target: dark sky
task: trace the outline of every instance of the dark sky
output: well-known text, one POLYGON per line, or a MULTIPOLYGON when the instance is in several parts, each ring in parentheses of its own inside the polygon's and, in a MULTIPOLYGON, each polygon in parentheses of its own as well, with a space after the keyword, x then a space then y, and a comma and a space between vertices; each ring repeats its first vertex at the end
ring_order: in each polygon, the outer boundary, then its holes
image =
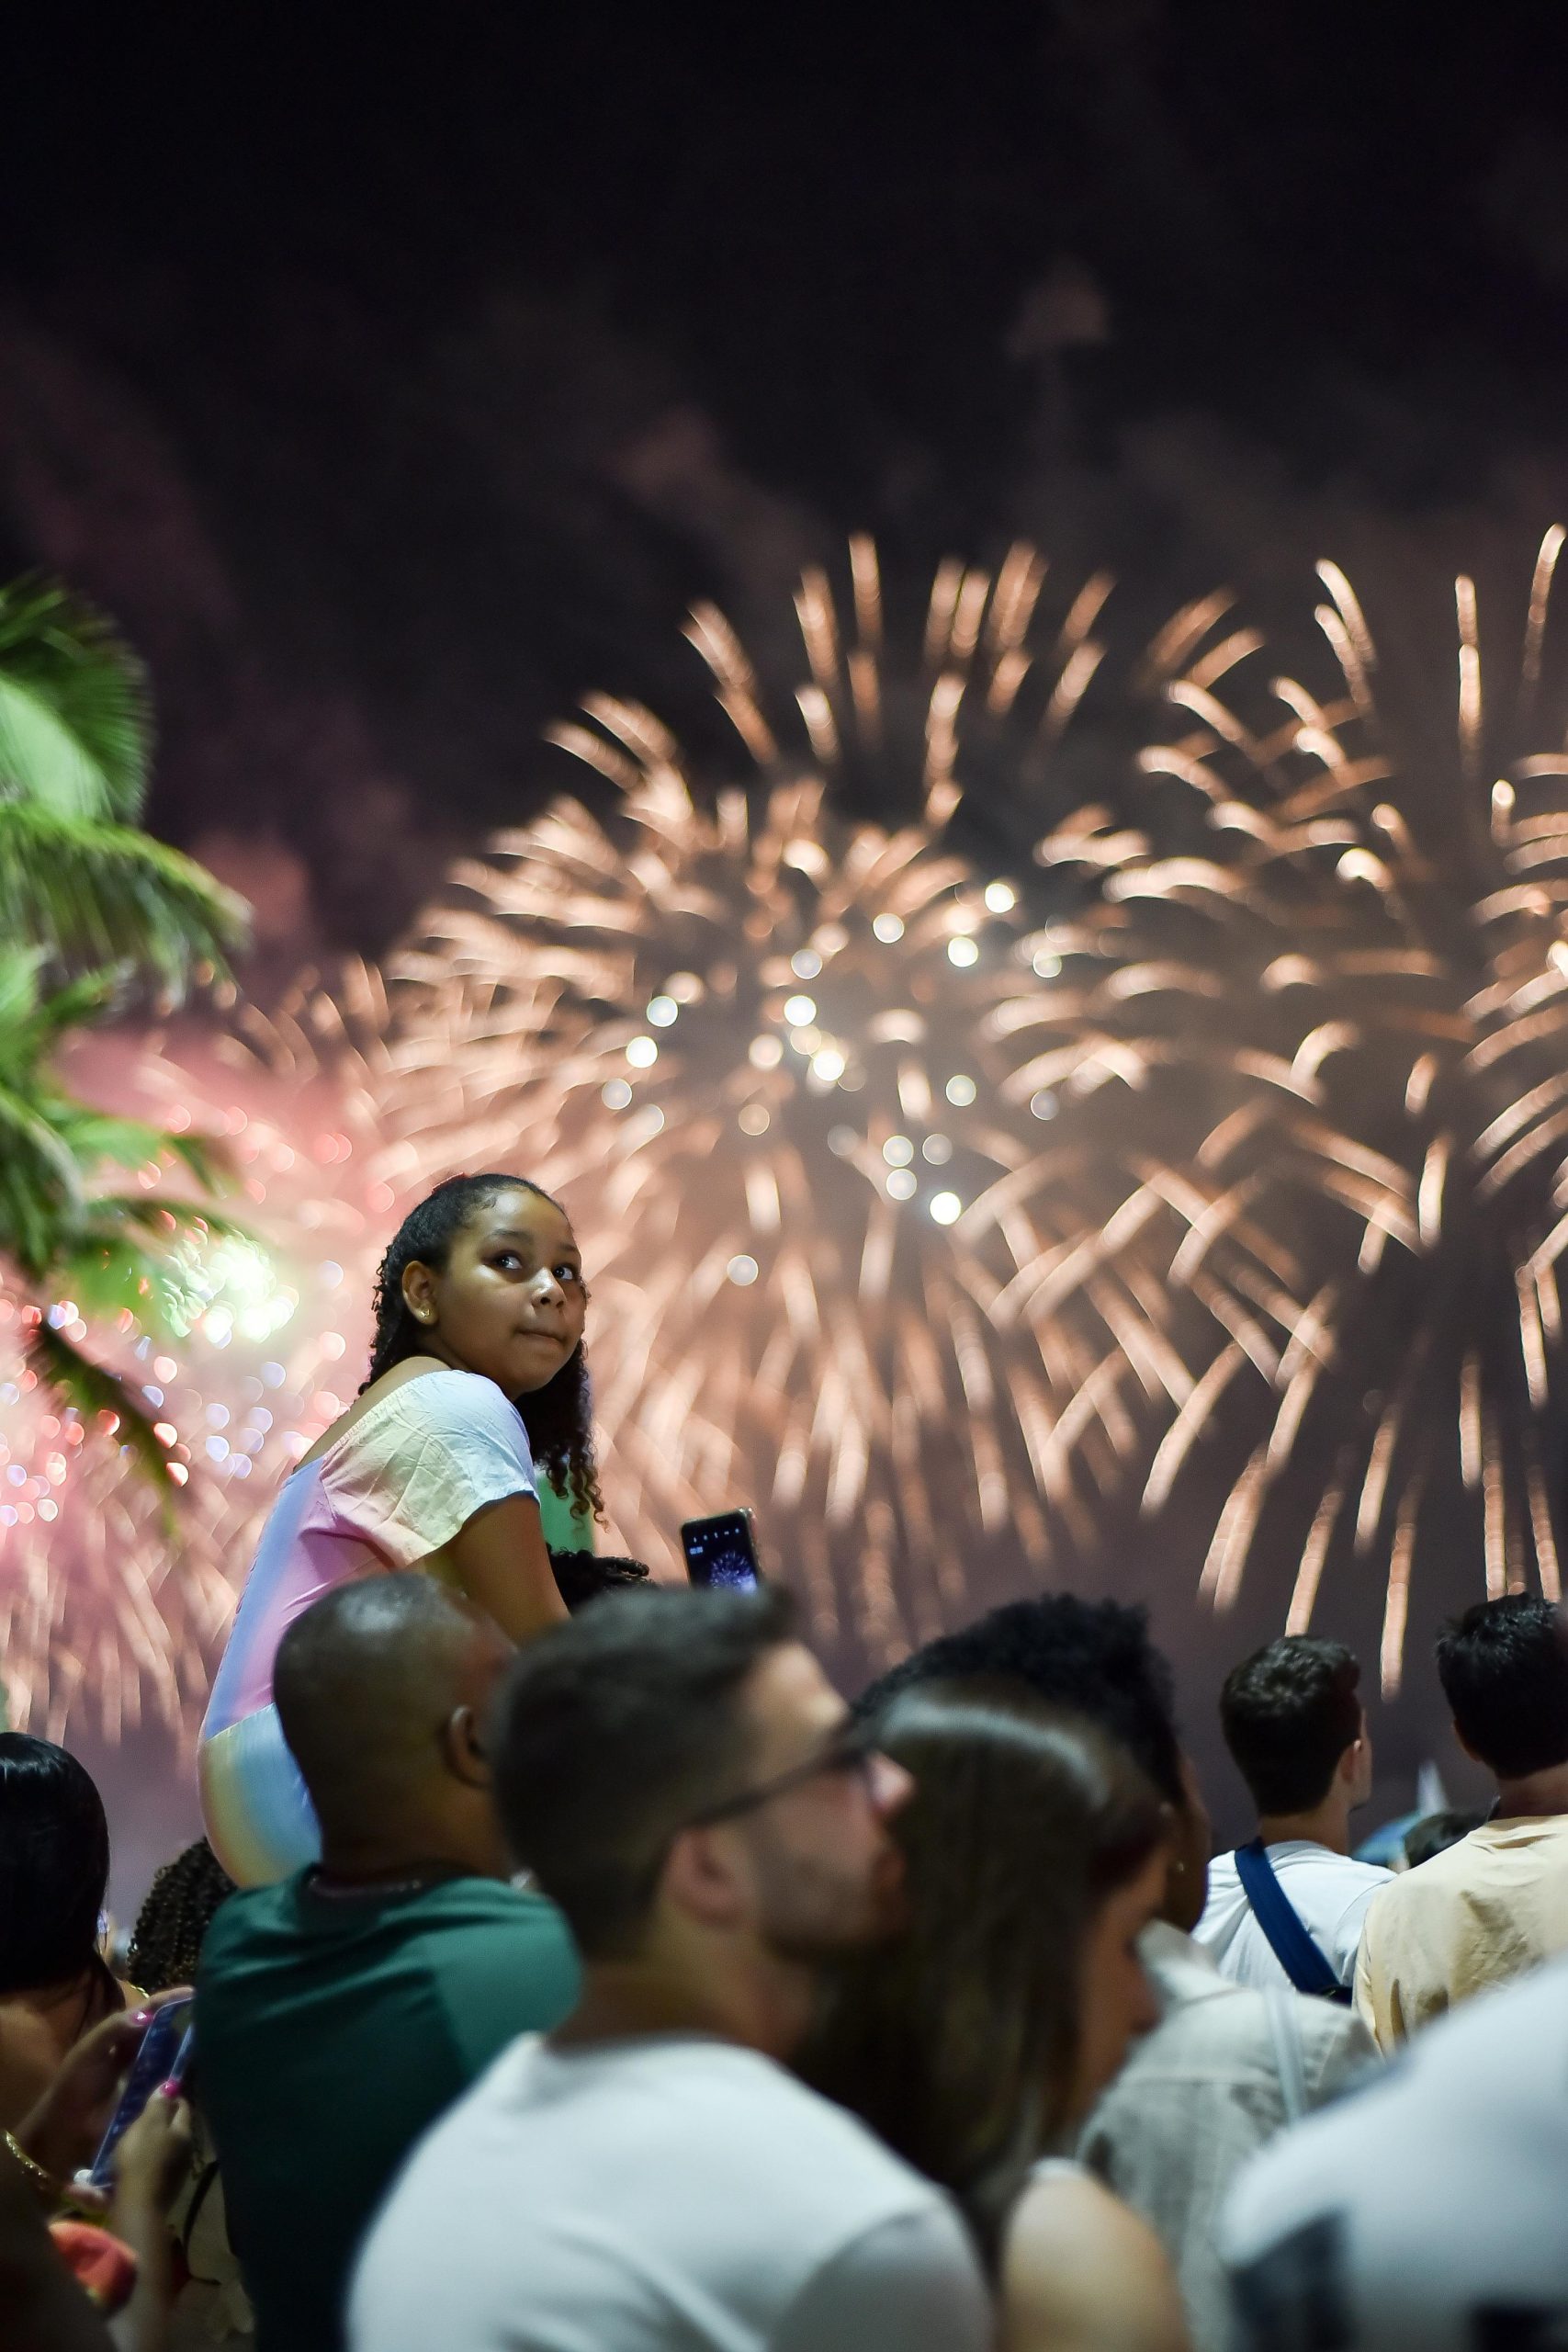
POLYGON ((1150 602, 1231 570, 1266 577, 1378 522, 1423 547, 1476 528, 1529 540, 1568 491, 1568 35, 1560 12, 1272 0, 1075 0, 1029 6, 958 11, 446 8, 392 34, 366 10, 171 9, 62 24, 11 55, 0 264, 0 564, 56 566, 115 610, 152 665, 163 730, 154 820, 228 864, 261 899, 264 933, 378 947, 405 921, 438 855, 533 806, 560 773, 536 746, 542 722, 595 683, 639 691, 686 721, 700 686, 675 625, 690 595, 715 592, 765 631, 797 561, 869 524, 911 591, 942 551, 991 554, 1014 528, 1136 573, 1150 602))

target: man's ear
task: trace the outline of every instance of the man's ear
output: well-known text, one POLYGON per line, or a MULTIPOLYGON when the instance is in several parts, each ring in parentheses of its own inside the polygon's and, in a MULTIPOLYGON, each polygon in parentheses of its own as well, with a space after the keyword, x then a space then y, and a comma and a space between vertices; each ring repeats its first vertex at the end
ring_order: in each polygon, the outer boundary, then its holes
POLYGON ((666 1897, 696 1924, 708 1928, 731 1928, 744 1922, 750 1908, 748 1889, 733 1831, 717 1826, 682 1829, 671 1844, 661 1882, 666 1897))
POLYGON ((449 1770, 465 1786, 488 1789, 491 1781, 491 1768, 474 1709, 466 1705, 455 1709, 443 1726, 441 1736, 443 1753, 449 1770))

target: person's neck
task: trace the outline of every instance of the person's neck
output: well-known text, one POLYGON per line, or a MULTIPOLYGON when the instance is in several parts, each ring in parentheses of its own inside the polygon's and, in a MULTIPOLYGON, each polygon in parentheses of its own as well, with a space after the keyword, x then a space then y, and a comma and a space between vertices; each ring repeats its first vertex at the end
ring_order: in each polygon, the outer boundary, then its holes
POLYGON ((1333 1790, 1317 1806, 1295 1813, 1259 1815, 1258 1835, 1265 1846, 1298 1841, 1317 1844, 1340 1856, 1348 1856, 1350 1804, 1346 1794, 1333 1790))
POLYGON ((1541 1816, 1568 1814, 1568 1762, 1539 1772, 1511 1780, 1498 1779, 1498 1800, 1495 1817, 1500 1819, 1541 1816))
POLYGON ((498 1854, 478 1852, 468 1840, 444 1832, 439 1826, 405 1823, 394 1838, 380 1832, 323 1834, 321 1857, 318 1875, 331 1884, 370 1887, 416 1882, 433 1883, 452 1878, 472 1876, 505 1883, 511 1869, 498 1854))
POLYGON ((649 2035, 691 2035, 724 2040, 785 2062, 803 2040, 813 2009, 814 1982, 806 1967, 764 1954, 726 1954, 703 1973, 656 1958, 586 1962, 582 1990, 573 2013, 550 2037, 555 2045, 567 2049, 649 2035))

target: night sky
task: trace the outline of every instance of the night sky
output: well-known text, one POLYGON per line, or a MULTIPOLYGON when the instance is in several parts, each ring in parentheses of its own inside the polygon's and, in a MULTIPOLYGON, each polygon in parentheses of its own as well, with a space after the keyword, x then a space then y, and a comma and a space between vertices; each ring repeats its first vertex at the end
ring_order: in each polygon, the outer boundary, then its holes
POLYGON ((1453 27, 1431 7, 1099 0, 1032 7, 972 12, 448 9, 392 35, 356 11, 167 10, 120 23, 71 18, 12 56, 0 277, 0 565, 56 567, 114 610, 152 666, 163 736, 152 818, 252 889, 276 963, 313 945, 381 947, 409 917, 440 855, 529 810, 564 775, 538 729, 587 686, 614 684, 700 727, 701 681, 676 627, 690 596, 714 593, 766 641, 797 564, 869 526, 912 596, 943 551, 985 558, 1019 529, 1075 561, 1111 560, 1151 605, 1229 574, 1266 583, 1375 538, 1482 563, 1494 539, 1513 558, 1568 499, 1568 175, 1562 20, 1556 11, 1503 7, 1453 27))

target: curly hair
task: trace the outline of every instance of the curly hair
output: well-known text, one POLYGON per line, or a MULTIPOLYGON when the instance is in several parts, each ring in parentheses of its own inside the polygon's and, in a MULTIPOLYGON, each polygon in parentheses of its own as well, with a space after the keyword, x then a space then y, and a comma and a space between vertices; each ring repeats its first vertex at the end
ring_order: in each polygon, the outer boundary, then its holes
POLYGON ((569 1611, 573 1613, 607 1592, 633 1589, 652 1580, 647 1565, 626 1555, 605 1555, 549 1547, 548 1556, 557 1587, 569 1611))
POLYGON ((856 1703, 858 1713, 875 1713, 910 1686, 934 1681, 998 1677, 1022 1681, 1043 1701, 1085 1716, 1128 1748, 1159 1794, 1181 1808, 1186 1803, 1171 1668, 1150 1638, 1143 1607, 1055 1592, 1002 1605, 964 1628, 932 1639, 867 1689, 856 1703))
MULTIPOLYGON (((444 1272, 454 1243, 474 1215, 507 1192, 526 1191, 558 1209, 560 1204, 529 1179, 495 1172, 456 1176, 442 1182, 405 1217, 379 1263, 374 1295, 376 1327, 368 1369, 360 1394, 392 1366, 423 1351, 426 1340, 403 1298, 402 1280, 409 1265, 418 1262, 444 1272)), ((577 1510, 602 1521, 604 1513, 592 1446, 592 1392, 584 1348, 581 1342, 560 1370, 541 1388, 512 1400, 522 1419, 535 1464, 577 1510)))
POLYGON ((129 1948, 126 1970, 133 1984, 150 1995, 193 1983, 204 1939, 214 1916, 236 1887, 206 1840, 201 1838, 157 1871, 138 1917, 129 1948))

